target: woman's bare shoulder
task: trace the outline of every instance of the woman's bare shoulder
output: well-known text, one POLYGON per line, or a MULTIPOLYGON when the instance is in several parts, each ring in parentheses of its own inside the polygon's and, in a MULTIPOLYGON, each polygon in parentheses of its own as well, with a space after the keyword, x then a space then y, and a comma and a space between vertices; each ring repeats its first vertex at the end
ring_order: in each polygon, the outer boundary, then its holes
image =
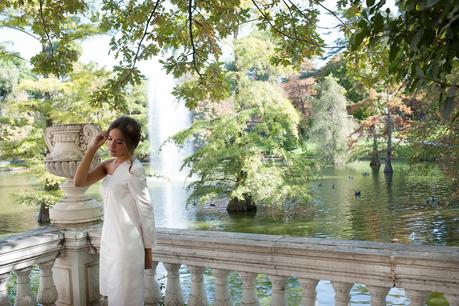
POLYGON ((110 158, 112 159, 108 159, 101 162, 101 164, 106 173, 107 173, 108 167, 108 165, 114 161, 114 158, 110 158))

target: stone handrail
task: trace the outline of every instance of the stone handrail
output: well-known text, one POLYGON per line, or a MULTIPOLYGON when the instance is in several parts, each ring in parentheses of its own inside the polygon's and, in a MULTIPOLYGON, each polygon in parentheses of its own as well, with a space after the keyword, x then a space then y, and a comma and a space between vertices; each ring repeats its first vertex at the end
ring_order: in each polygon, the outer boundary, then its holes
POLYGON ((156 261, 204 266, 212 268, 299 277, 345 282, 360 283, 372 286, 397 287, 408 289, 438 291, 448 294, 459 293, 459 247, 424 246, 356 241, 344 241, 324 239, 238 233, 187 230, 162 228, 157 230, 158 246, 153 252, 156 261))
MULTIPOLYGON (((179 267, 186 264, 191 274, 191 288, 187 306, 208 305, 203 283, 205 269, 210 268, 214 277, 215 297, 214 305, 223 306, 233 305, 229 291, 228 276, 230 271, 238 272, 242 281, 242 305, 259 305, 256 293, 256 275, 260 273, 267 274, 272 284, 272 306, 287 306, 285 286, 288 277, 297 277, 303 289, 302 305, 314 305, 316 298, 316 286, 319 280, 330 280, 335 292, 336 306, 348 305, 350 298, 350 290, 355 283, 364 284, 370 292, 372 305, 386 305, 386 296, 391 287, 404 288, 410 300, 410 306, 424 306, 428 295, 433 291, 442 292, 451 306, 459 306, 459 247, 423 246, 367 242, 236 233, 157 228, 157 245, 153 251, 155 267, 161 262, 167 270, 167 284, 163 305, 172 306, 184 304, 179 275, 179 267)), ((50 227, 39 229, 0 241, 0 306, 9 305, 6 293, 6 280, 11 271, 18 275, 15 305, 34 305, 35 301, 45 305, 95 305, 98 298, 97 255, 100 242, 101 226, 97 225, 70 231, 50 227), (90 290, 70 298, 67 282, 73 282, 69 277, 75 273, 68 273, 71 263, 65 262, 66 258, 75 258, 74 253, 89 257, 84 260, 80 289, 90 290), (40 285, 36 299, 31 292, 29 279, 31 267, 36 264, 40 269, 40 285), (58 288, 53 284, 53 275, 58 288)), ((153 272, 146 273, 146 305, 159 305, 161 294, 153 272)))
POLYGON ((52 275, 52 270, 55 260, 63 249, 63 239, 64 235, 57 229, 50 227, 45 227, 32 230, 0 241, 0 305, 10 305, 7 293, 7 280, 10 273, 14 272, 17 278, 15 305, 36 305, 37 302, 43 305, 54 305, 58 295, 52 275), (40 283, 38 293, 36 297, 32 294, 30 282, 30 275, 33 265, 37 265, 40 270, 40 283))
MULTIPOLYGON (((268 274, 272 282, 274 295, 276 286, 281 297, 273 297, 273 305, 280 306, 286 298, 282 294, 286 277, 290 276, 298 278, 303 287, 306 298, 303 305, 311 296, 315 297, 315 286, 319 280, 331 280, 336 293, 337 305, 347 305, 349 298, 349 291, 355 282, 366 285, 372 296, 374 305, 385 305, 386 294, 393 287, 404 288, 413 305, 423 305, 432 291, 442 292, 449 301, 450 305, 459 305, 459 247, 425 246, 357 241, 351 241, 252 234, 157 228, 157 246, 153 251, 154 262, 163 262, 171 277, 177 278, 178 267, 183 264, 187 265, 191 273, 195 274, 197 280, 202 279, 202 271, 196 267, 213 269, 217 274, 223 271, 239 271, 244 283, 245 294, 246 300, 245 305, 257 305, 253 284, 256 274, 261 273, 268 274)), ((168 280, 168 287, 175 282, 175 287, 180 286, 175 280, 168 280)), ((94 244, 98 244, 96 232, 94 244)), ((179 294, 180 290, 176 289, 173 294, 179 294)), ((202 284, 195 285, 201 289, 202 284)), ((177 297, 169 297, 170 301, 177 297)), ((177 305, 181 302, 179 298, 177 305)))

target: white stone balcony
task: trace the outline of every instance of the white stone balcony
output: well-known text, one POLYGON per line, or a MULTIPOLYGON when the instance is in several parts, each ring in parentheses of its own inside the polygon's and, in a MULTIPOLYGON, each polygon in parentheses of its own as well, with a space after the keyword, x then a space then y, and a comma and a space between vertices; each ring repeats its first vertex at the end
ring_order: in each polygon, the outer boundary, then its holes
MULTIPOLYGON (((159 228, 157 232, 158 245, 153 251, 154 264, 162 263, 167 271, 167 283, 164 298, 153 273, 147 274, 145 279, 146 293, 146 305, 159 305, 161 300, 166 306, 185 305, 209 305, 208 298, 204 289, 204 270, 209 268, 214 280, 214 305, 234 305, 234 301, 229 292, 228 275, 230 271, 238 272, 242 281, 242 299, 239 305, 259 305, 255 288, 256 274, 267 274, 272 285, 271 306, 287 306, 286 285, 287 276, 297 278, 303 289, 301 305, 316 305, 316 286, 319 280, 330 280, 335 292, 335 306, 349 305, 351 287, 356 283, 365 285, 371 295, 371 305, 386 305, 386 296, 391 287, 404 288, 411 306, 425 305, 427 297, 434 291, 443 293, 451 306, 459 306, 459 247, 425 246, 351 241, 250 234, 170 229, 159 228), (179 275, 179 267, 186 264, 191 274, 191 283, 188 300, 184 300, 179 275)), ((100 238, 100 224, 76 229, 42 228, 0 241, 0 305, 10 305, 7 295, 6 282, 12 271, 17 276, 16 295, 14 305, 72 305, 79 306, 103 304, 98 291, 98 250, 100 238), (33 296, 30 283, 30 272, 33 265, 40 267, 40 283, 37 296, 33 296)))

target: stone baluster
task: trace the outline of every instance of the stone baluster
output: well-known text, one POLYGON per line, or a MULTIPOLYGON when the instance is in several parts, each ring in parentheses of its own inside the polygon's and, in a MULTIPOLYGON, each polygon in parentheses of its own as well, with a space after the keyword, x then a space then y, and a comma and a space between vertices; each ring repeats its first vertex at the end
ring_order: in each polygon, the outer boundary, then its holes
POLYGON ((259 305, 256 293, 256 273, 250 272, 239 272, 240 276, 243 283, 243 290, 242 295, 241 306, 257 306, 259 305))
POLYGON ((158 265, 158 262, 153 262, 152 269, 145 270, 145 305, 148 306, 159 306, 159 304, 161 300, 161 295, 162 295, 160 290, 159 285, 156 279, 156 269, 158 265))
POLYGON ((445 298, 448 302, 450 306, 459 306, 459 294, 444 294, 445 298))
POLYGON ((270 275, 269 278, 272 284, 272 296, 271 306, 287 306, 287 298, 285 290, 285 286, 287 278, 288 277, 276 275, 270 275))
POLYGON ((179 270, 181 266, 180 264, 163 263, 167 271, 167 285, 165 294, 165 298, 164 302, 165 306, 182 306, 185 304, 184 301, 180 284, 179 270))
POLYGON ((214 305, 217 306, 232 306, 231 300, 229 295, 228 280, 229 271, 220 269, 213 269, 213 275, 215 279, 214 281, 215 285, 215 301, 214 305))
POLYGON ((206 294, 204 290, 204 281, 203 274, 205 270, 205 267, 197 266, 187 266, 191 274, 191 291, 188 300, 188 306, 207 306, 208 304, 207 298, 206 294))
POLYGON ((385 306, 386 304, 386 297, 388 293, 389 289, 385 287, 369 286, 367 286, 368 291, 370 292, 371 298, 371 306, 385 306))
POLYGON ((410 289, 405 289, 405 293, 406 293, 410 300, 410 306, 425 306, 426 301, 431 292, 414 290, 410 289))
POLYGON ((57 300, 58 296, 57 290, 52 276, 52 268, 54 264, 54 260, 38 264, 40 271, 40 283, 38 292, 37 297, 37 302, 43 306, 54 305, 57 300))
POLYGON ((350 283, 349 283, 333 281, 332 285, 335 291, 335 306, 346 306, 349 304, 350 298, 350 291, 354 284, 350 283))
POLYGON ((14 272, 17 277, 17 288, 15 301, 14 306, 36 306, 36 300, 32 293, 31 289, 30 278, 30 273, 33 267, 27 267, 14 272))
POLYGON ((7 288, 7 283, 9 275, 9 273, 5 273, 0 275, 0 306, 9 306, 11 305, 9 302, 7 288))
POLYGON ((318 280, 308 279, 300 279, 299 281, 303 290, 303 294, 301 302, 301 306, 313 306, 315 305, 316 297, 316 287, 319 281, 318 280))

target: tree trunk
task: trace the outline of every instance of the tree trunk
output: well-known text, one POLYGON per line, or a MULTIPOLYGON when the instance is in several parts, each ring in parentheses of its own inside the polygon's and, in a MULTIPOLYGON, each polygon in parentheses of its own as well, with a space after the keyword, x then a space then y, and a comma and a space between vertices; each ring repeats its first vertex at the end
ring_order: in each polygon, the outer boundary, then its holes
POLYGON ((371 131, 373 138, 373 143, 372 154, 370 163, 370 167, 374 170, 379 170, 381 164, 380 163, 379 155, 378 150, 378 142, 376 130, 376 125, 374 125, 371 127, 371 131))
POLYGON ((239 198, 234 198, 228 203, 227 210, 228 213, 241 213, 245 212, 256 211, 257 209, 256 205, 253 202, 250 196, 248 195, 244 195, 244 199, 243 200, 237 199, 239 198))
POLYGON ((384 173, 393 173, 393 170, 391 162, 392 156, 392 133, 393 125, 392 118, 390 114, 390 111, 388 109, 387 114, 387 140, 386 157, 385 162, 384 173))
POLYGON ((38 224, 41 225, 49 224, 50 222, 49 209, 50 208, 43 204, 41 204, 37 220, 38 224))

